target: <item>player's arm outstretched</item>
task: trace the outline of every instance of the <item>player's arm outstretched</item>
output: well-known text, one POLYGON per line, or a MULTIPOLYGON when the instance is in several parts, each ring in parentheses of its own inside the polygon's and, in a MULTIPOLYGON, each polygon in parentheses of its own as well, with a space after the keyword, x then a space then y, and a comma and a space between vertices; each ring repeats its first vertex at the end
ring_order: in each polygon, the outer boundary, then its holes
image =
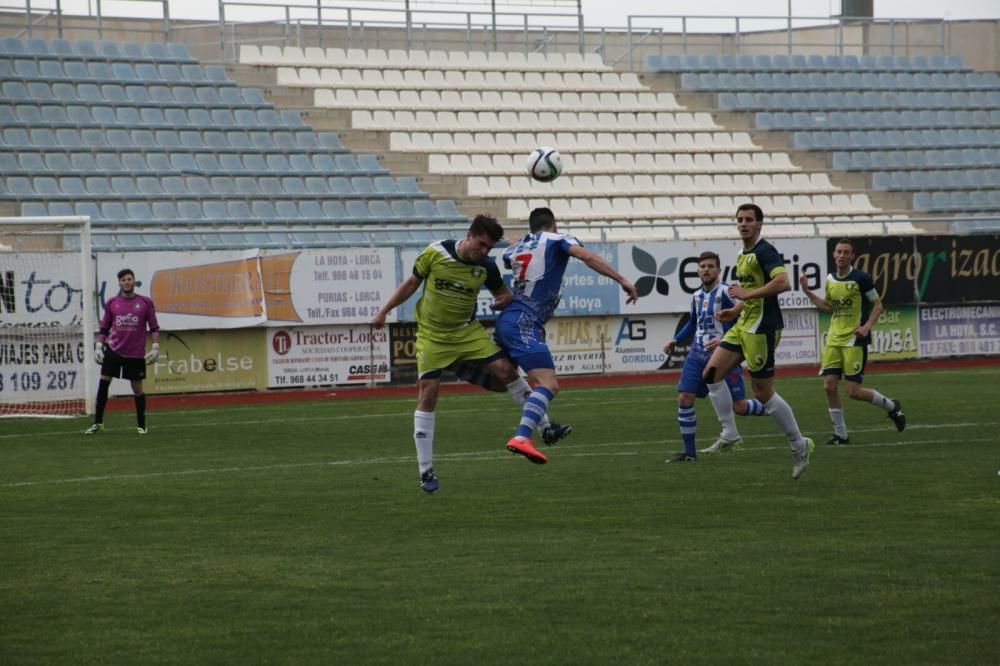
POLYGON ((635 303, 639 297, 639 295, 634 285, 617 272, 611 265, 598 255, 578 245, 574 245, 568 249, 568 253, 572 256, 584 262, 590 269, 614 280, 619 284, 628 295, 627 304, 635 303))
POLYGON ((817 308, 822 311, 828 313, 832 312, 833 308, 830 304, 820 297, 808 287, 808 277, 804 275, 799 278, 800 285, 804 293, 817 308))
POLYGON ((415 275, 411 274, 407 279, 400 284, 386 302, 372 318, 371 323, 375 328, 381 328, 384 326, 387 314, 395 308, 409 299, 417 290, 422 282, 422 279, 415 275))

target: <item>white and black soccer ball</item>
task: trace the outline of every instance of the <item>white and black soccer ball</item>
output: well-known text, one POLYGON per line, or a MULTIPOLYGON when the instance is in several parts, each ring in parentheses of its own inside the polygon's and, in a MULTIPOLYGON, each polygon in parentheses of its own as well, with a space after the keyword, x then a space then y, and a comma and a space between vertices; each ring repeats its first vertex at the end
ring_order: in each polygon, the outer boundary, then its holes
POLYGON ((530 155, 527 162, 527 173, 533 179, 540 182, 550 182, 556 179, 562 173, 563 167, 561 156, 556 149, 549 147, 538 147, 530 155))

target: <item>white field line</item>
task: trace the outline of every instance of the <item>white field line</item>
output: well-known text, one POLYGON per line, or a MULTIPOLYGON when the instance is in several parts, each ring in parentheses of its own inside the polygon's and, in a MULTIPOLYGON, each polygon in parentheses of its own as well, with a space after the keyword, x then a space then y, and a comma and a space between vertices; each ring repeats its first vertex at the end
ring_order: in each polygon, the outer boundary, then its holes
MULTIPOLYGON (((212 423, 214 427, 319 422, 328 422, 399 417, 412 417, 413 410, 396 412, 385 412, 315 415, 260 419, 219 420, 212 423)), ((488 407, 480 407, 464 409, 446 408, 438 410, 441 415, 455 414, 512 412, 517 409, 510 401, 506 399, 488 407)), ((82 428, 71 431, 63 430, 43 432, 0 434, 0 441, 30 437, 76 437, 82 435, 82 428)), ((591 404, 599 404, 603 406, 622 404, 634 406, 646 401, 628 400, 605 400, 587 401, 577 398, 570 401, 559 402, 559 406, 563 411, 591 404)), ((154 432, 165 430, 187 429, 193 427, 189 421, 181 424, 157 423, 150 425, 154 432)), ((189 414, 204 414, 218 411, 223 413, 235 411, 231 410, 203 410, 182 412, 189 414)), ((106 432, 129 431, 133 429, 132 425, 125 427, 107 427, 106 432)), ((965 424, 950 424, 941 426, 914 424, 909 429, 925 427, 953 427, 965 424)), ((672 403, 664 402, 665 415, 671 416, 672 403)), ((127 422, 132 416, 124 414, 127 422)), ((162 412, 165 416, 171 412, 162 412)))
MULTIPOLYGON (((275 471, 316 467, 398 464, 413 464, 413 455, 402 456, 367 458, 251 466, 240 466, 157 472, 108 475, 7 483, 0 486, 4 488, 12 488, 107 481, 122 481, 169 477, 197 476, 275 471)), ((576 458, 600 456, 637 456, 646 453, 641 451, 585 452, 579 449, 595 449, 613 447, 662 447, 671 440, 641 440, 624 442, 609 442, 571 447, 569 451, 560 450, 559 458, 576 458)), ((509 454, 494 451, 478 452, 441 453, 436 455, 437 459, 455 462, 472 461, 513 461, 518 459, 509 454)), ((897 447, 949 443, 952 439, 929 439, 925 440, 904 440, 837 447, 830 447, 825 450, 897 447)), ((789 450, 787 444, 776 446, 765 446, 741 449, 738 455, 762 451, 789 450)), ((963 443, 995 442, 995 438, 966 438, 963 443)), ((975 426, 980 424, 941 424, 933 427, 960 427, 975 426)))
MULTIPOLYGON (((665 376, 665 382, 655 383, 601 387, 582 387, 571 389, 573 396, 568 399, 560 399, 559 405, 569 407, 587 403, 612 404, 635 404, 637 399, 610 401, 601 398, 599 394, 619 392, 642 392, 647 394, 648 398, 639 398, 643 402, 650 400, 659 402, 663 397, 652 392, 659 388, 667 391, 669 397, 675 396, 676 380, 667 381, 665 376)), ((237 405, 202 409, 180 408, 158 411, 159 415, 179 413, 195 415, 255 410, 262 406, 298 404, 293 402, 237 405)), ((351 403, 337 402, 320 403, 325 407, 376 401, 382 404, 403 404, 415 406, 416 397, 384 398, 373 396, 369 398, 351 399, 351 403)), ((971 372, 992 373, 992 367, 948 370, 931 370, 926 372, 937 374, 960 374, 967 375, 971 372)), ((916 371, 906 372, 871 372, 870 377, 912 377, 916 371)), ((472 392, 446 396, 448 402, 457 399, 477 398, 489 394, 472 392)), ((811 376, 786 377, 784 381, 812 380, 819 378, 811 376)), ((450 412, 460 413, 472 411, 485 411, 484 410, 446 410, 450 412)), ((7 435, 0 435, 0 439, 15 437, 7 435)), ((338 392, 332 391, 326 395, 335 396, 338 392)), ((65 433, 32 433, 37 434, 67 434, 65 433)), ((492 408, 488 411, 500 411, 492 408)), ((411 410, 405 414, 412 414, 411 410)), ((129 396, 116 396, 124 398, 129 396)))

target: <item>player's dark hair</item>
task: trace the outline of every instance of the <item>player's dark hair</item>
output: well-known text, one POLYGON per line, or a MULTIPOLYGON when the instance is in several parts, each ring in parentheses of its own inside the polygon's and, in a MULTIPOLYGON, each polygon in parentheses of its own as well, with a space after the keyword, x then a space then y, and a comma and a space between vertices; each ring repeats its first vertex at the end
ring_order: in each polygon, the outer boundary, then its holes
POLYGON ((717 268, 721 268, 721 263, 719 255, 717 253, 710 251, 704 251, 699 255, 698 259, 699 265, 702 261, 709 260, 713 260, 717 268))
POLYGON ((764 221, 764 214, 761 208, 755 204, 751 203, 744 203, 738 207, 736 214, 737 218, 740 212, 746 210, 752 210, 754 213, 756 221, 764 221))
POLYGON ((852 250, 852 253, 856 251, 856 249, 853 243, 850 239, 844 238, 840 238, 835 244, 835 248, 836 245, 845 244, 850 246, 852 250))
POLYGON ((479 214, 474 217, 468 231, 474 236, 486 235, 495 243, 501 240, 504 232, 502 227, 495 218, 484 214, 479 214))
POLYGON ((548 207, 540 207, 532 210, 529 216, 529 230, 533 233, 544 230, 550 229, 555 225, 556 221, 554 214, 548 207))
POLYGON ((133 279, 135 277, 134 273, 131 269, 127 268, 120 270, 117 275, 117 278, 120 280, 123 276, 128 275, 132 275, 133 279))

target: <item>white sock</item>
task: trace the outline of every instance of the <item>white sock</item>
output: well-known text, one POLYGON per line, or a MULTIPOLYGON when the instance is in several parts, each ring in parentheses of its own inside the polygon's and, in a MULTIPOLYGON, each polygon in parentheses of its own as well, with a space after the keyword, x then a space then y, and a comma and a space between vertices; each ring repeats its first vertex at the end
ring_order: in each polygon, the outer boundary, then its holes
POLYGON ((414 414, 414 440, 417 451, 418 463, 418 469, 421 474, 432 467, 432 457, 435 423, 435 413, 417 410, 414 414))
POLYGON ((791 408, 777 393, 774 393, 771 399, 766 404, 768 414, 772 417, 779 427, 787 436, 793 451, 800 451, 804 443, 802 436, 791 408))
POLYGON ((732 397, 728 386, 724 380, 712 384, 708 384, 709 392, 709 397, 715 411, 718 419, 723 429, 721 435, 725 439, 730 440, 739 439, 739 434, 735 422, 735 415, 733 409, 732 397))
POLYGON ((831 407, 828 411, 834 428, 835 435, 843 439, 848 439, 848 434, 844 417, 844 413, 842 408, 835 409, 831 407))
POLYGON ((883 409, 888 412, 892 412, 894 410, 895 406, 892 400, 884 396, 872 388, 873 397, 872 398, 872 404, 883 409))
MULTIPOLYGON (((507 385, 506 388, 511 398, 519 407, 523 407, 528 398, 532 393, 532 389, 525 379, 519 376, 516 380, 507 385)), ((538 425, 539 430, 543 430, 551 424, 547 414, 543 414, 538 425)))

